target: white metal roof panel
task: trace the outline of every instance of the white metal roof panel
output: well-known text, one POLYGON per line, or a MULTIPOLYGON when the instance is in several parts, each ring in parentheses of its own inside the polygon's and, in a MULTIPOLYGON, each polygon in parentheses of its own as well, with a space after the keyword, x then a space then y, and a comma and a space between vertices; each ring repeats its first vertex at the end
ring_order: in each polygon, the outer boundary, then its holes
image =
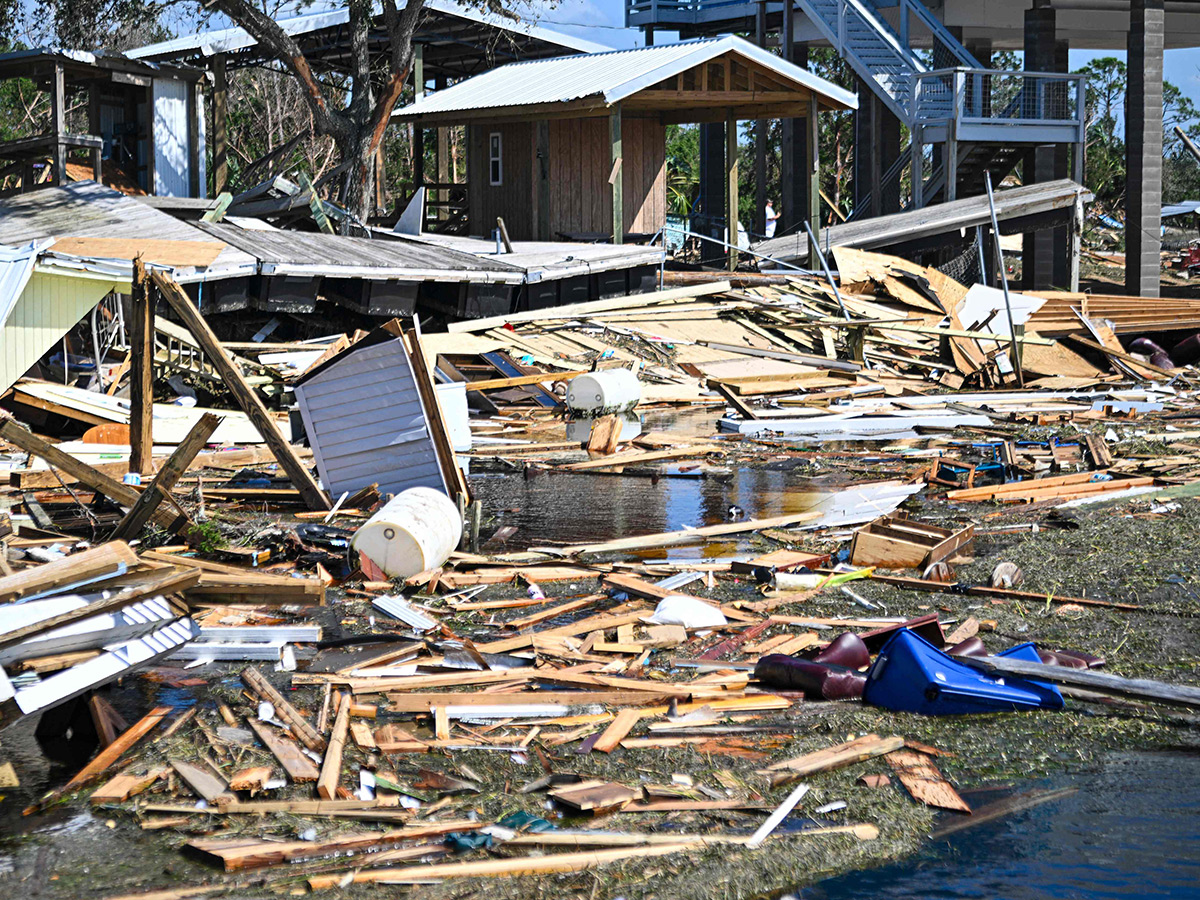
POLYGON ((609 106, 676 74, 732 51, 817 94, 824 105, 857 109, 856 95, 737 36, 728 35, 676 43, 513 63, 502 66, 433 93, 394 113, 394 119, 410 119, 431 114, 569 102, 594 97, 609 106))
MULTIPOLYGON (((205 55, 235 51, 256 45, 258 41, 239 26, 202 32, 144 46, 125 52, 126 56, 136 59, 168 59, 199 50, 205 55)), ((578 52, 588 53, 609 50, 607 46, 529 22, 516 22, 448 0, 425 0, 425 8, 492 26, 506 31, 517 32, 578 52)), ((279 20, 278 23, 288 35, 302 35, 345 24, 349 19, 348 7, 339 7, 279 20)))

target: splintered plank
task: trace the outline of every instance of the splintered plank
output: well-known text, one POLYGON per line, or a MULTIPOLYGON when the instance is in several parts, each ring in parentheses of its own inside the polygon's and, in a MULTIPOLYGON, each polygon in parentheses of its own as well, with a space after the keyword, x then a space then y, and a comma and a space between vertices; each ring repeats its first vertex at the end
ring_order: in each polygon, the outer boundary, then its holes
POLYGON ((929 757, 924 754, 909 750, 897 750, 886 755, 887 761, 904 786, 915 799, 927 805, 967 813, 971 812, 969 805, 965 802, 951 784, 945 779, 929 757))
POLYGON ((338 783, 341 776, 341 769, 344 745, 348 733, 350 710, 353 701, 350 692, 342 695, 332 733, 329 739, 325 757, 319 774, 318 785, 318 794, 324 799, 332 799, 336 798, 338 783))
POLYGON ((317 781, 319 775, 319 771, 313 761, 306 756, 295 742, 274 731, 272 727, 253 719, 248 719, 248 724, 262 742, 281 764, 290 778, 296 783, 317 781))
POLYGON ((614 720, 595 743, 591 749, 605 753, 611 753, 621 742, 644 715, 642 710, 635 708, 625 708, 620 711, 614 720))
MULTIPOLYGON (((704 846, 699 840, 673 844, 639 847, 626 847, 610 850, 588 851, 519 858, 419 865, 393 869, 388 868, 357 871, 352 876, 353 883, 392 883, 408 881, 421 882, 435 878, 504 876, 579 871, 635 858, 667 855, 704 846)), ((309 878, 308 885, 313 891, 335 887, 348 877, 344 872, 328 875, 320 875, 309 878)))
POLYGON ((328 510, 331 506, 330 500, 320 488, 304 463, 280 430, 277 424, 199 312, 196 306, 169 274, 161 271, 153 271, 152 277, 160 293, 200 344, 208 360, 220 375, 224 383, 270 448, 276 459, 311 509, 328 510))
POLYGON ((264 677, 259 670, 253 667, 247 667, 241 674, 242 680, 261 698, 270 702, 275 708, 277 716, 290 727, 292 731, 303 745, 314 752, 323 752, 326 747, 326 740, 311 725, 264 677))
POLYGON ((471 831, 482 827, 485 823, 461 819, 387 831, 349 834, 322 841, 300 841, 290 842, 268 841, 251 838, 197 838, 185 845, 192 853, 209 862, 220 865, 227 872, 266 867, 324 857, 337 853, 347 853, 435 836, 455 831, 471 831))
POLYGON ((165 766, 151 770, 148 774, 138 776, 126 774, 122 774, 115 776, 90 795, 90 802, 96 804, 108 802, 122 802, 143 792, 169 771, 165 766))
POLYGON ((550 792, 550 796, 559 802, 576 810, 587 811, 619 807, 631 802, 640 795, 640 791, 618 783, 595 781, 590 781, 580 784, 568 785, 550 792))
POLYGON ((882 738, 872 733, 848 742, 806 754, 800 757, 774 764, 761 771, 770 778, 772 786, 779 786, 819 772, 828 771, 897 751, 904 745, 904 737, 896 736, 882 738))
POLYGON ((63 787, 44 798, 39 803, 24 810, 23 814, 27 815, 35 812, 47 803, 90 782, 116 763, 119 758, 159 724, 168 715, 174 710, 171 706, 157 707, 123 733, 103 750, 86 766, 63 787))
POLYGON ((236 791, 250 791, 252 795, 265 788, 266 782, 270 780, 273 769, 269 766, 257 766, 244 769, 236 773, 230 778, 229 787, 236 791))
POLYGON ((167 760, 182 780, 199 796, 209 803, 220 805, 236 801, 236 797, 228 791, 228 784, 209 770, 181 760, 167 760))
MULTIPOLYGON (((123 567, 130 568, 137 564, 137 556, 125 542, 109 542, 94 548, 74 554, 0 578, 0 602, 7 602, 73 584, 115 574, 123 567)), ((15 639, 6 635, 5 645, 21 641, 27 636, 22 628, 15 639)))

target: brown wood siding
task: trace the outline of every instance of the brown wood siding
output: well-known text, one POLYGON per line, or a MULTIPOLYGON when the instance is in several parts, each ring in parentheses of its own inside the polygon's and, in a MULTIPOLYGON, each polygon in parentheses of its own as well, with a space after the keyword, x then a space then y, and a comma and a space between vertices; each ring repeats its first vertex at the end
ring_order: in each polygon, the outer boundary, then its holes
POLYGON ((535 151, 534 125, 530 123, 506 123, 497 125, 471 125, 468 129, 468 166, 470 230, 474 235, 490 236, 498 217, 503 217, 510 237, 514 241, 534 240, 535 203, 533 162, 535 151), (489 134, 500 131, 502 138, 502 185, 490 185, 489 168, 489 134))
MULTIPOLYGON (((550 120, 550 211, 552 235, 574 232, 611 232, 611 189, 608 182, 611 165, 609 122, 606 117, 550 120)), ((666 208, 665 129, 661 122, 651 119, 625 118, 623 122, 623 163, 624 223, 626 231, 653 233, 664 225, 666 208)), ((486 179, 486 165, 481 172, 486 179)))

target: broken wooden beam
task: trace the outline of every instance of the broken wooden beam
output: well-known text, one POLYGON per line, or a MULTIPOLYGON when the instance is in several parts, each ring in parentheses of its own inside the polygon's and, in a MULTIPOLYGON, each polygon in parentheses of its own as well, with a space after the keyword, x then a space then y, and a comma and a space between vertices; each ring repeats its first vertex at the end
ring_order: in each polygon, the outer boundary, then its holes
POLYGON ((282 433, 277 424, 187 295, 167 273, 157 270, 152 273, 153 281, 168 304, 195 338, 242 410, 251 420, 310 509, 328 510, 332 507, 330 501, 282 433))
MULTIPOLYGON (((80 482, 126 507, 133 507, 141 494, 133 488, 98 471, 91 466, 69 455, 24 429, 13 420, 0 421, 0 437, 41 458, 50 465, 68 472, 80 482)), ((152 520, 161 527, 173 533, 178 531, 188 522, 187 517, 158 508, 152 515, 152 520)))
POLYGON ((213 413, 204 413, 159 471, 149 485, 119 523, 112 536, 116 540, 131 540, 139 534, 164 499, 168 497, 172 489, 194 458, 205 445, 223 419, 213 413))

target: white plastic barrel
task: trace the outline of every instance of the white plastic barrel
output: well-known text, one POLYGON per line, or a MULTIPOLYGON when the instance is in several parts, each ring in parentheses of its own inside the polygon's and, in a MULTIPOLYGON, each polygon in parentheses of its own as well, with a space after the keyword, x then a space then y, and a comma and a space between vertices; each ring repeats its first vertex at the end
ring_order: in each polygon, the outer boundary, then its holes
POLYGON ((634 408, 641 401, 641 384, 636 375, 628 369, 618 368, 594 372, 576 377, 568 383, 566 402, 568 408, 574 412, 589 415, 609 414, 634 408))
POLYGON ((414 487, 402 492, 367 520, 356 533, 350 546, 356 551, 360 551, 391 578, 407 578, 420 572, 440 566, 457 547, 461 539, 463 523, 456 506, 445 494, 429 487, 414 487))

